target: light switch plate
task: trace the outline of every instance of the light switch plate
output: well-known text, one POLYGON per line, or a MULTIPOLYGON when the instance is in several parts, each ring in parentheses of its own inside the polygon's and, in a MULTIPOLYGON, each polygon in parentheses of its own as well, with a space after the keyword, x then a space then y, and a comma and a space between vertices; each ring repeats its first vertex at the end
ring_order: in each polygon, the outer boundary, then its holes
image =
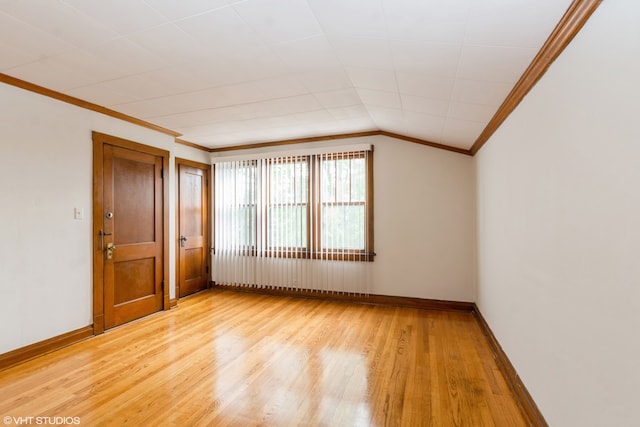
POLYGON ((84 218, 84 213, 83 208, 74 208, 74 219, 79 220, 83 220, 84 218))

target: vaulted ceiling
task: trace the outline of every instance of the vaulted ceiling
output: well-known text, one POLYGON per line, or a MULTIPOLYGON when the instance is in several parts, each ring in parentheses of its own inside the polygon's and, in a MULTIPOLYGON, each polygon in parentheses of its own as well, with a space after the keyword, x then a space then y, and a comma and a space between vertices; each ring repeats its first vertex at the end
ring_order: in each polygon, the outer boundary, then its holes
POLYGON ((0 5, 0 72, 155 124, 182 134, 181 139, 207 147, 215 147, 336 134, 380 130, 465 149, 471 147, 570 5, 568 0, 107 0, 1 0, 0 5))

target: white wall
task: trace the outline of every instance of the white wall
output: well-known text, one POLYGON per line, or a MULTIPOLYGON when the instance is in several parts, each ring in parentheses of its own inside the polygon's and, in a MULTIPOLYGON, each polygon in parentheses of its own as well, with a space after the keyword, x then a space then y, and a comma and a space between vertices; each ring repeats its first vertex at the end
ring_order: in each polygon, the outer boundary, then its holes
MULTIPOLYGON (((173 170, 174 156, 207 162, 208 154, 173 142, 173 138, 166 135, 0 83, 0 294, 3 300, 0 315, 0 354, 36 342, 92 324, 91 222, 92 218, 92 130, 98 131, 171 151, 169 178, 170 192, 170 206, 174 206, 175 182, 173 170), (75 207, 84 209, 84 220, 73 220, 75 207)), ((172 297, 175 290, 174 245, 170 245, 170 287, 172 297)), ((175 240, 175 210, 170 208, 170 239, 175 240)))
POLYGON ((638 411, 640 372, 640 182, 640 4, 633 0, 603 1, 591 19, 527 97, 476 157, 478 212, 478 306, 551 426, 639 426, 640 418, 638 411))
POLYGON ((374 204, 375 250, 377 255, 374 265, 374 294, 461 301, 474 301, 475 291, 475 211, 473 158, 464 155, 384 137, 376 137, 374 157, 374 204))

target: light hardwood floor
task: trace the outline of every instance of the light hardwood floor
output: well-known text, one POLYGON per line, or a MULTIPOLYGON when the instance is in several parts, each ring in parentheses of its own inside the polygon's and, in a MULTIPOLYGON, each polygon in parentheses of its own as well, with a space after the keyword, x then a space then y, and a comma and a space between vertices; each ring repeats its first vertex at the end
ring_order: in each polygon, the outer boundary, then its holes
POLYGON ((111 330, 107 333, 0 372, 0 421, 7 417, 79 417, 80 425, 187 426, 299 426, 528 426, 496 364, 474 316, 469 313, 363 305, 343 302, 268 296, 216 290, 204 292, 180 301, 179 307, 111 330))

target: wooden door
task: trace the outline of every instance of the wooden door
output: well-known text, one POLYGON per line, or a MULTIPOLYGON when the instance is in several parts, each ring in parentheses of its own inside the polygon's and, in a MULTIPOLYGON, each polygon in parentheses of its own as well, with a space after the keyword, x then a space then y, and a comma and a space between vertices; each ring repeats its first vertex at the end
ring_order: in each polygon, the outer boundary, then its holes
POLYGON ((97 253, 94 259, 94 267, 99 264, 94 276, 94 332, 100 333, 100 326, 107 329, 161 310, 165 307, 165 295, 164 284, 165 270, 164 181, 163 176, 164 164, 168 156, 165 151, 100 134, 94 134, 94 152, 100 150, 101 165, 96 165, 102 172, 98 183, 94 183, 94 229, 97 233, 97 253), (100 310, 104 319, 95 319, 100 310), (96 320, 101 324, 96 332, 96 320))
POLYGON ((177 159, 176 163, 178 174, 178 234, 177 266, 178 274, 178 296, 183 297, 207 288, 209 283, 209 217, 208 213, 209 175, 209 165, 177 159))

